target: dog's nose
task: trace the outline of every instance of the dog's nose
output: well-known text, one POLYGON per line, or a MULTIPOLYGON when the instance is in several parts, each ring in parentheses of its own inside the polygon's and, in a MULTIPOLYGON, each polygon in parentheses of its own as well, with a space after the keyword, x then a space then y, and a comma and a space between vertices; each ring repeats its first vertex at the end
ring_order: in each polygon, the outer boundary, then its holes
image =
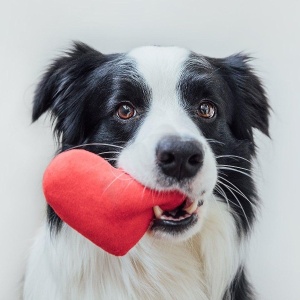
POLYGON ((176 178, 179 180, 192 177, 196 174, 203 164, 204 154, 202 146, 199 142, 193 139, 185 139, 175 136, 167 136, 160 140, 156 149, 156 153, 157 163, 160 168, 165 175, 176 178))

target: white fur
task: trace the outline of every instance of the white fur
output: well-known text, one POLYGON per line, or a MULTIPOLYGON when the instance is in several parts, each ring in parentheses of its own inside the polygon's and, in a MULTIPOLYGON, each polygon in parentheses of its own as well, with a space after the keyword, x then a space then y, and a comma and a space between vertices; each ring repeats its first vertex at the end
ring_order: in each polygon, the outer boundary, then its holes
POLYGON ((155 145, 164 135, 176 135, 184 139, 194 139, 203 145, 205 156, 202 169, 188 185, 179 187, 192 199, 198 201, 203 191, 204 204, 199 208, 199 222, 182 237, 177 239, 148 232, 136 246, 124 257, 115 257, 105 252, 65 224, 58 235, 51 236, 49 227, 46 223, 37 238, 31 253, 25 278, 24 300, 95 300, 158 299, 167 300, 182 299, 221 300, 225 291, 242 263, 241 238, 237 236, 235 223, 232 215, 228 210, 228 206, 214 198, 212 192, 217 179, 217 172, 215 158, 207 142, 200 131, 188 116, 183 107, 176 89, 183 65, 189 54, 186 50, 175 48, 146 47, 135 50, 128 54, 128 59, 135 61, 137 69, 151 89, 152 98, 149 110, 144 121, 132 142, 121 152, 117 164, 146 186, 160 190, 169 188, 157 179, 159 174, 155 162, 155 145))
POLYGON ((234 221, 225 204, 211 199, 210 207, 201 232, 185 242, 173 242, 154 239, 146 235, 125 257, 116 257, 106 253, 66 225, 63 226, 62 231, 57 237, 51 239, 48 226, 43 227, 36 241, 28 264, 24 292, 24 299, 29 300, 41 299, 46 300, 82 300, 103 299, 107 300, 138 299, 159 299, 163 300, 185 299, 220 300, 226 288, 236 271, 243 257, 239 257, 240 249, 238 238, 236 234, 234 221))

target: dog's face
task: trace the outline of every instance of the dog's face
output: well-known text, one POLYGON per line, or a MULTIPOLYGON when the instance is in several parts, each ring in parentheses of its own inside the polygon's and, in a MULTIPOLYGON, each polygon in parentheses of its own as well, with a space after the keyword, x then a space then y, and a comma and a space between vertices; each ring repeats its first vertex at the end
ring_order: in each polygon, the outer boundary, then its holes
MULTIPOLYGON (((167 238, 186 239, 200 230, 211 201, 227 201, 229 209, 236 214, 238 223, 244 231, 252 223, 255 194, 251 178, 247 177, 251 171, 250 161, 255 152, 253 137, 253 127, 268 134, 268 106, 264 92, 257 77, 253 73, 247 63, 248 58, 242 55, 233 56, 226 59, 213 59, 201 56, 183 49, 172 47, 145 47, 136 49, 126 54, 104 55, 82 44, 77 44, 72 52, 54 62, 42 80, 37 90, 34 104, 33 121, 49 108, 56 122, 55 130, 61 141, 61 151, 74 147, 80 147, 100 155, 116 166, 120 167, 145 186, 157 190, 181 190, 186 196, 186 200, 181 206, 171 211, 165 211, 158 207, 154 207, 155 217, 148 232, 156 237, 167 238), (239 199, 247 191, 248 199, 239 199), (229 188, 226 192, 220 185, 221 183, 229 188), (232 192, 236 197, 229 197, 232 192)), ((50 210, 51 218, 56 215, 50 210)))
MULTIPOLYGON (((164 211, 159 207, 154 208, 156 218, 151 227, 152 233, 160 237, 175 237, 180 239, 188 237, 198 230, 204 218, 205 209, 213 191, 217 178, 217 170, 215 157, 201 129, 203 125, 211 123, 216 117, 217 111, 216 104, 206 96, 201 95, 186 97, 191 92, 186 89, 191 89, 188 69, 193 60, 190 52, 182 49, 176 48, 144 47, 132 51, 126 56, 133 62, 136 73, 146 92, 147 98, 138 100, 138 107, 130 101, 121 104, 116 116, 124 120, 122 112, 128 112, 124 121, 130 123, 141 122, 131 140, 120 153, 117 160, 117 165, 125 170, 144 185, 156 190, 167 190, 180 189, 187 197, 185 203, 180 207, 172 211, 164 211)), ((199 64, 202 69, 205 77, 207 67, 200 58, 195 64, 199 64)))

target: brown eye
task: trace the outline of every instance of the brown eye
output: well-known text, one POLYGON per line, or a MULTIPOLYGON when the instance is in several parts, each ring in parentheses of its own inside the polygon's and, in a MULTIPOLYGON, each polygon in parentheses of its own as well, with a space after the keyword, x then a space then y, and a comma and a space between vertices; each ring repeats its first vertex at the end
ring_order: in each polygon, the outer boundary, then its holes
POLYGON ((207 101, 205 100, 200 103, 198 110, 198 115, 202 118, 210 119, 214 117, 216 112, 216 108, 214 104, 209 101, 207 101))
POLYGON ((117 116, 121 119, 126 120, 131 118, 135 116, 136 115, 136 111, 132 105, 128 103, 123 103, 119 105, 117 111, 117 116))

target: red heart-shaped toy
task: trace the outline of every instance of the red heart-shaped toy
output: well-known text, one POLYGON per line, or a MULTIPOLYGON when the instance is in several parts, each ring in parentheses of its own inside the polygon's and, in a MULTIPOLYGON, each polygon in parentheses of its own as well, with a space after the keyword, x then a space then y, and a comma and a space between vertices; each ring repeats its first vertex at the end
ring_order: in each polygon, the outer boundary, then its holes
POLYGON ((114 168, 106 161, 97 155, 84 150, 71 150, 60 154, 54 158, 45 171, 43 182, 44 193, 47 201, 61 219, 74 229, 91 241, 109 253, 119 256, 124 255, 140 240, 147 230, 154 216, 152 208, 157 204, 167 210, 171 210, 180 205, 184 200, 185 196, 178 192, 159 192, 146 188, 122 170, 114 168))

